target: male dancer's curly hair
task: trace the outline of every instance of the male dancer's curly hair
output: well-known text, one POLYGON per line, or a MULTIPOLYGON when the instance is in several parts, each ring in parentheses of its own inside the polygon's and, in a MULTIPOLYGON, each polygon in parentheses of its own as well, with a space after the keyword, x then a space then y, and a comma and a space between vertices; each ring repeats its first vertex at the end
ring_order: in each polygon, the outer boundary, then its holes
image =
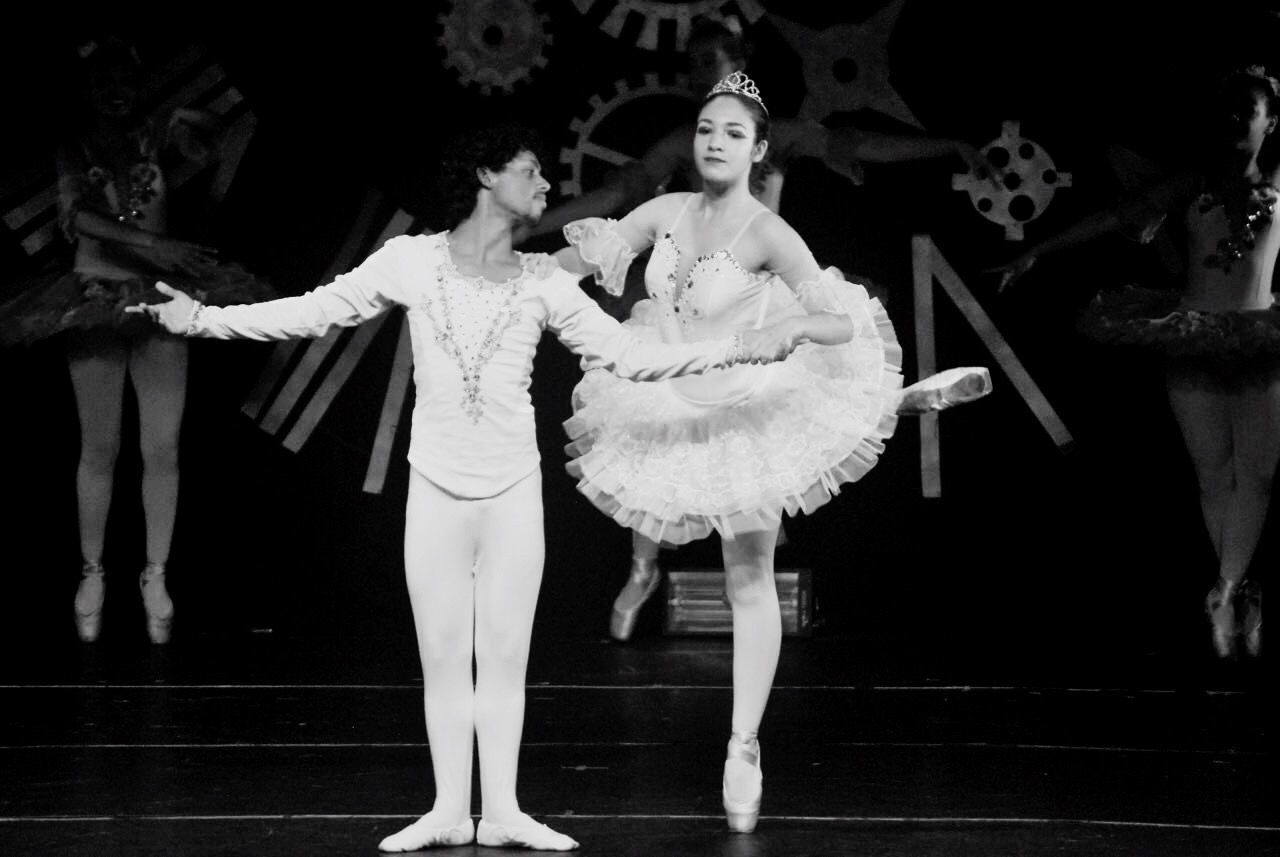
POLYGON ((448 145, 443 153, 439 182, 446 228, 453 228, 474 210, 481 185, 476 172, 483 168, 498 172, 522 152, 530 152, 544 164, 542 156, 545 145, 536 132, 526 126, 513 123, 502 123, 467 130, 457 135, 448 145))

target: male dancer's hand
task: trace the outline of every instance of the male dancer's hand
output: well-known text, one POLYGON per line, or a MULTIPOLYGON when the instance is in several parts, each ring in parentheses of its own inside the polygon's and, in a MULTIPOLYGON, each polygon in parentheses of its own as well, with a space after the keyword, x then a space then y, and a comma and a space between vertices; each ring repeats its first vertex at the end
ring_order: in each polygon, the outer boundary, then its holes
POLYGON ((157 281, 156 290, 171 297, 169 301, 157 304, 142 303, 124 308, 126 313, 143 314, 163 327, 171 333, 182 335, 187 332, 196 303, 192 298, 185 293, 171 287, 162 281, 157 281))

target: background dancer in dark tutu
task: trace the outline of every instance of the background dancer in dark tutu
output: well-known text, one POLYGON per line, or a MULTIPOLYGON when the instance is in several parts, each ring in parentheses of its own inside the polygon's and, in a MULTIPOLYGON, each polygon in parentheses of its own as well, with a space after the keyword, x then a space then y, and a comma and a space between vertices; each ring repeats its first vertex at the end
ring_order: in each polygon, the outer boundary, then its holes
POLYGON ((0 344, 25 345, 57 336, 64 340, 80 425, 80 456, 76 479, 83 572, 75 600, 76 627, 81 640, 94 641, 100 633, 105 590, 102 556, 121 436, 125 381, 131 382, 137 397, 143 473, 142 498, 146 524, 146 563, 139 580, 150 640, 158 644, 168 640, 174 611, 164 579, 174 527, 179 482, 178 445, 187 386, 188 348, 183 339, 160 332, 123 311, 127 305, 159 294, 153 287, 158 276, 169 278, 213 302, 252 301, 271 291, 238 266, 218 264, 214 248, 172 237, 166 167, 185 159, 202 164, 217 158, 218 138, 215 118, 187 108, 153 121, 141 117, 140 93, 145 71, 132 46, 110 37, 80 47, 83 118, 57 156, 59 214, 63 231, 76 250, 73 270, 40 275, 0 309, 0 344))
POLYGON ((1280 84, 1259 65, 1228 74, 1215 89, 1205 127, 1209 135, 1201 163, 1152 188, 1115 210, 1101 212, 1033 247, 1003 268, 1002 289, 1022 278, 1041 256, 1119 229, 1148 240, 1168 216, 1185 227, 1188 252, 1185 279, 1177 289, 1158 290, 1133 287, 1098 296, 1081 319, 1081 331, 1099 341, 1149 350, 1165 361, 1168 397, 1196 473, 1204 522, 1218 559, 1218 578, 1205 600, 1215 651, 1221 657, 1234 656, 1242 638, 1248 654, 1259 654, 1262 641, 1261 582, 1250 578, 1250 564, 1262 534, 1280 454, 1280 312, 1275 309, 1272 282, 1280 239, 1275 213, 1280 184, 1280 167, 1266 145, 1280 117, 1280 84))

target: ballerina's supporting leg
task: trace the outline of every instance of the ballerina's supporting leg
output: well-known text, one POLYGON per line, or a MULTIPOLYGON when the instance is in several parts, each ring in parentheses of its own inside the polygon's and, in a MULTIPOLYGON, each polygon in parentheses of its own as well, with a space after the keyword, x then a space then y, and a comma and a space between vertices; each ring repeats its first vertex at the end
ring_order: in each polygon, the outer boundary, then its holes
POLYGON ((101 564, 107 519, 111 504, 115 468, 120 448, 124 384, 127 372, 128 352, 122 339, 103 331, 80 335, 74 339, 68 353, 68 366, 77 408, 80 430, 80 452, 76 478, 79 538, 84 568, 75 601, 76 625, 81 639, 89 643, 97 639, 101 625, 101 613, 105 591, 101 564))
POLYGON ((750 832, 756 826, 762 793, 762 778, 759 747, 756 737, 767 703, 777 666, 781 642, 781 616, 774 576, 774 552, 777 542, 778 528, 769 531, 748 533, 722 541, 726 580, 726 590, 733 617, 733 699, 732 732, 722 785, 722 799, 730 827, 737 832, 750 832))
POLYGON ((149 637, 153 643, 162 644, 169 640, 174 609, 165 582, 165 565, 168 559, 174 528, 179 485, 179 439, 187 388, 188 346, 185 340, 170 336, 150 336, 134 341, 130 349, 129 373, 136 392, 139 411, 140 445, 143 468, 142 493, 147 536, 145 569, 139 578, 149 637))
POLYGON ((1202 513, 1219 562, 1218 581, 1206 599, 1217 655, 1227 658, 1235 653, 1238 624, 1236 613, 1237 597, 1262 533, 1270 499, 1272 478, 1280 455, 1280 376, 1276 372, 1228 381, 1203 371, 1180 369, 1169 373, 1167 386, 1172 407, 1194 467, 1200 489, 1202 513))

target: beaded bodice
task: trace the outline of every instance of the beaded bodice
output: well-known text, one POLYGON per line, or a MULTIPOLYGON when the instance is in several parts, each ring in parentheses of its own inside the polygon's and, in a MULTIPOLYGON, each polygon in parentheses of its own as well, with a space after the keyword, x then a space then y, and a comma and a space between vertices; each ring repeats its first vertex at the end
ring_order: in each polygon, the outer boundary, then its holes
POLYGON ((436 342, 457 364, 462 374, 464 391, 461 406, 473 422, 478 422, 484 410, 485 400, 481 390, 481 374, 499 346, 503 334, 517 318, 516 303, 520 290, 534 273, 536 256, 520 253, 521 269, 519 274, 500 282, 461 273, 449 254, 447 242, 441 241, 444 249, 435 277, 435 286, 422 301, 433 326, 436 342))
MULTIPOLYGON (((767 293, 769 273, 747 271, 732 249, 755 215, 753 215, 728 245, 690 259, 672 235, 681 218, 655 244, 645 272, 646 291, 658 309, 658 326, 664 341, 673 342, 697 341, 728 335, 740 329, 755 326, 767 293)), ((767 210, 762 206, 759 213, 767 210)))

